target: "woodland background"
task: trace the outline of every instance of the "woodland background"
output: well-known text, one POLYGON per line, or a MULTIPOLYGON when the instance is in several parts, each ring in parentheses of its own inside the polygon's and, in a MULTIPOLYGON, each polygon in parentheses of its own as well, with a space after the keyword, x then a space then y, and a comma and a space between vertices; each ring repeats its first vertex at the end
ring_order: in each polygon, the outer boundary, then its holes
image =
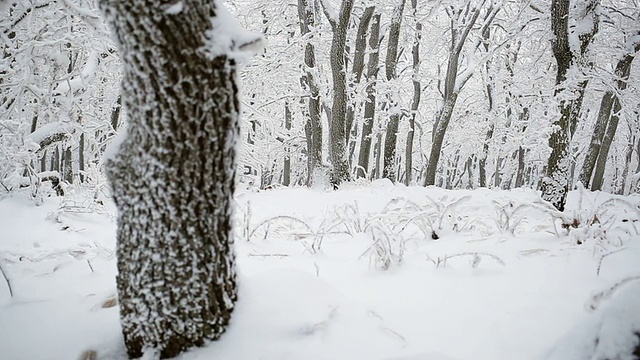
MULTIPOLYGON (((276 185, 326 185, 349 179, 376 179, 384 177, 407 184, 432 184, 449 189, 485 187, 507 189, 519 187, 539 188, 551 160, 550 136, 561 131, 568 137, 566 158, 569 188, 580 181, 588 188, 622 194, 637 192, 640 187, 640 98, 638 73, 632 60, 640 45, 640 7, 637 0, 574 1, 569 5, 567 44, 571 53, 565 79, 561 81, 553 46, 558 41, 551 24, 555 14, 548 0, 479 1, 465 0, 330 1, 294 0, 257 2, 241 0, 223 2, 246 28, 264 34, 266 46, 262 54, 247 60, 241 72, 243 99, 243 140, 240 146, 239 180, 261 188, 276 185), (569 127, 561 130, 557 123, 566 108, 574 115, 569 127), (339 71, 343 60, 347 72, 339 71)), ((0 192, 28 187, 37 200, 54 190, 60 195, 73 188, 99 195, 107 190, 101 166, 110 141, 127 126, 126 109, 120 108, 120 59, 94 0, 28 0, 17 2, 2 0, 0 4, 0 173, 0 192)))

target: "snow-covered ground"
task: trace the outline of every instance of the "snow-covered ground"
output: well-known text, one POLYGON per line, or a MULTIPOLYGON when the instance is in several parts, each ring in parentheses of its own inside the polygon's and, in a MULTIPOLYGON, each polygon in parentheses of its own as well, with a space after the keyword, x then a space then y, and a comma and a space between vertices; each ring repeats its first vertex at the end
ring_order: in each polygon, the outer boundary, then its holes
MULTIPOLYGON (((492 191, 450 191, 434 188, 406 187, 381 181, 331 192, 296 188, 254 192, 246 188, 237 192, 236 246, 240 296, 230 327, 220 340, 182 355, 179 359, 357 359, 419 360, 544 359, 588 359, 595 353, 605 357, 634 347, 637 339, 632 333, 640 328, 640 195, 617 197, 608 194, 572 191, 564 216, 549 209, 532 190, 492 191), (569 230, 560 225, 578 219, 569 230), (611 293, 605 291, 622 281, 611 293)), ((103 206, 80 200, 49 198, 39 207, 21 193, 0 199, 0 265, 7 281, 0 275, 0 359, 78 359, 94 350, 98 359, 121 359, 125 357, 114 298, 115 292, 115 210, 111 202, 103 206)))

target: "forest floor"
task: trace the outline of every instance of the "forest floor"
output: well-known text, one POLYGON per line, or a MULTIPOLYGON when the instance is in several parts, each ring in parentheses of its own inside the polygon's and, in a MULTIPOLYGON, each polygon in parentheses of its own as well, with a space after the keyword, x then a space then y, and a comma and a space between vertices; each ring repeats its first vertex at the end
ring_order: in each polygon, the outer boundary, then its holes
MULTIPOLYGON (((283 359, 408 360, 561 359, 611 358, 636 346, 632 332, 640 330, 640 195, 624 197, 578 190, 571 192, 566 212, 558 213, 544 204, 533 190, 494 191, 485 189, 449 191, 436 188, 406 187, 381 181, 363 185, 348 185, 336 192, 299 188, 262 191, 239 190, 236 196, 236 244, 239 299, 229 328, 220 340, 180 356, 179 360, 206 359, 283 359)), ((73 197, 46 199, 39 207, 25 194, 13 194, 0 200, 0 345, 1 359, 77 359, 94 354, 99 359, 124 359, 124 351, 115 298, 115 209, 112 203, 97 205, 80 191, 73 197)))

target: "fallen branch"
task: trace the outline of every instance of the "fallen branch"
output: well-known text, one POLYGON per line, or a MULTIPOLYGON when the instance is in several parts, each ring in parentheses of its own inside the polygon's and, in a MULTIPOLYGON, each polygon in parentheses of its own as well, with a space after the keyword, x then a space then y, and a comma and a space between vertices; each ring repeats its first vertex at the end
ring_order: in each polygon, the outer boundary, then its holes
POLYGON ((10 296, 11 297, 13 298, 13 292, 12 288, 11 283, 4 270, 1 264, 0 265, 0 271, 2 274, 5 280, 6 281, 10 296))
POLYGON ((591 300, 587 304, 587 308, 592 311, 597 309, 603 301, 610 298, 615 292, 619 288, 626 284, 640 279, 640 274, 635 276, 627 277, 615 284, 609 288, 596 294, 592 296, 591 300))

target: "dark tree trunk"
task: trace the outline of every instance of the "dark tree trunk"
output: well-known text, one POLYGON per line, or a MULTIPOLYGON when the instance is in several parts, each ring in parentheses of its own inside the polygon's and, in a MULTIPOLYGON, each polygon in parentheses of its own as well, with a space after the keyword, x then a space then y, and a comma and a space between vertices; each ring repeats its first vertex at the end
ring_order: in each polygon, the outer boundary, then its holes
MULTIPOLYGON (((550 203, 560 211, 564 211, 570 178, 570 163, 569 144, 576 127, 587 82, 587 80, 579 82, 576 90, 571 100, 564 99, 560 100, 560 118, 554 122, 555 131, 549 137, 549 146, 552 150, 546 168, 546 175, 541 181, 542 198, 550 203)), ((556 97, 562 98, 570 91, 567 87, 567 73, 571 66, 576 66, 575 57, 570 47, 569 40, 569 16, 570 0, 553 0, 551 7, 551 27, 553 32, 552 49, 557 63, 556 84, 556 97)), ((593 26, 589 31, 579 35, 580 45, 580 52, 577 56, 584 57, 590 44, 598 29, 598 18, 596 10, 599 0, 590 0, 585 16, 593 16, 593 26)))
MULTIPOLYGON (((394 95, 389 95, 387 101, 389 102, 388 106, 391 111, 386 129, 383 163, 383 172, 382 177, 390 180, 396 182, 396 156, 397 134, 401 115, 397 107, 398 100, 394 95)), ((389 30, 389 38, 385 62, 386 81, 394 81, 397 77, 397 72, 396 68, 398 57, 398 53, 400 30, 401 22, 406 0, 400 0, 399 4, 395 7, 389 30)))
MULTIPOLYGON (((469 73, 466 78, 458 79, 459 63, 463 48, 466 41, 471 30, 474 26, 480 14, 480 8, 471 9, 469 2, 464 7, 448 12, 450 18, 451 40, 447 67, 447 71, 444 83, 443 102, 442 108, 439 112, 433 127, 432 140, 432 145, 429 156, 425 177, 424 186, 435 185, 435 179, 445 135, 454 110, 459 93, 473 73, 469 73)), ((495 17, 500 8, 493 8, 493 6, 489 6, 482 26, 481 33, 484 33, 495 17)), ((474 56, 470 52, 467 56, 474 56)))
POLYGON ((367 95, 367 100, 365 104, 363 125, 361 133, 361 143, 359 152, 358 167, 356 173, 358 178, 367 176, 369 166, 369 162, 372 140, 372 133, 376 104, 376 82, 379 69, 378 65, 379 59, 379 46, 380 14, 375 14, 372 21, 370 38, 369 43, 370 52, 367 67, 367 85, 366 89, 367 95))
POLYGON ((409 129, 407 135, 407 139, 405 155, 406 170, 405 183, 406 187, 410 185, 413 179, 412 175, 413 159, 413 145, 415 130, 415 122, 421 98, 421 84, 418 79, 419 73, 420 58, 419 47, 421 39, 422 24, 417 17, 417 0, 411 0, 412 13, 415 21, 415 30, 414 41, 412 49, 412 58, 413 62, 412 66, 413 70, 413 77, 412 81, 413 85, 413 96, 411 108, 411 114, 409 120, 409 129))
POLYGON ((353 5, 353 0, 343 0, 338 13, 338 18, 334 19, 331 13, 325 9, 325 13, 331 25, 333 34, 330 52, 330 57, 333 85, 333 101, 330 119, 330 140, 329 149, 332 166, 331 177, 331 181, 334 186, 338 186, 342 182, 350 179, 350 174, 348 160, 346 136, 345 132, 346 126, 347 95, 346 88, 346 78, 345 53, 346 38, 349 21, 353 5))
MULTIPOLYGON (((374 6, 369 6, 364 11, 360 19, 357 32, 352 70, 353 76, 353 86, 356 88, 361 81, 365 66, 365 57, 367 41, 366 40, 367 31, 375 8, 374 6)), ((345 125, 346 142, 349 143, 353 125, 355 112, 358 104, 357 105, 353 99, 348 103, 345 125)))
MULTIPOLYGON (((307 170, 308 172, 307 185, 312 185, 316 172, 321 168, 322 160, 322 131, 319 88, 315 80, 314 73, 316 65, 315 52, 315 48, 312 42, 308 39, 305 46, 305 54, 304 58, 305 72, 301 79, 303 89, 309 92, 310 96, 308 102, 308 116, 305 125, 305 133, 307 142, 308 165, 307 170)), ((315 13, 307 0, 298 0, 298 11, 301 33, 304 36, 309 36, 312 27, 315 26, 315 13)))
POLYGON ((285 146, 284 144, 285 155, 283 167, 283 179, 282 184, 285 186, 289 186, 291 181, 291 153, 289 145, 287 143, 289 140, 289 131, 291 130, 292 122, 292 116, 289 104, 288 102, 285 102, 285 129, 287 132, 287 139, 285 139, 285 146))
POLYGON ((121 101, 122 96, 120 94, 117 99, 116 103, 111 113, 111 124, 113 131, 117 132, 120 126, 120 116, 122 100, 121 101))
POLYGON ((163 358, 173 357, 192 346, 200 346, 222 334, 230 318, 236 297, 236 289, 231 229, 231 207, 236 166, 235 144, 239 136, 239 105, 235 61, 226 55, 211 21, 218 16, 217 2, 205 0, 182 0, 183 6, 177 13, 165 11, 174 1, 129 0, 101 0, 101 6, 119 43, 119 51, 123 64, 123 104, 128 112, 129 128, 117 155, 105 165, 118 209, 117 252, 117 285, 124 340, 129 356, 136 358, 148 353, 163 358), (215 44, 210 51, 205 48, 205 44, 215 44))
POLYGON ((620 112, 622 108, 620 101, 617 97, 614 100, 612 116, 607 125, 606 131, 604 135, 598 156, 592 182, 591 191, 602 190, 605 170, 610 148, 613 142, 614 137, 615 137, 619 120, 620 112))
MULTIPOLYGON (((586 155, 579 177, 585 188, 589 188, 594 168, 602 152, 602 148, 605 132, 609 130, 610 121, 615 103, 619 103, 617 92, 622 91, 627 88, 627 82, 630 75, 631 65, 634 59, 636 52, 640 51, 640 41, 635 44, 632 54, 631 52, 618 61, 615 71, 617 78, 616 85, 617 91, 610 90, 605 93, 602 98, 598 115, 594 127, 589 149, 586 155)), ((608 154, 603 154, 603 162, 605 162, 608 154)), ((616 128, 611 128, 614 132, 616 128)))
POLYGON ((81 183, 83 183, 85 179, 84 170, 85 172, 85 135, 86 134, 82 133, 79 140, 78 147, 78 162, 79 178, 81 183))

